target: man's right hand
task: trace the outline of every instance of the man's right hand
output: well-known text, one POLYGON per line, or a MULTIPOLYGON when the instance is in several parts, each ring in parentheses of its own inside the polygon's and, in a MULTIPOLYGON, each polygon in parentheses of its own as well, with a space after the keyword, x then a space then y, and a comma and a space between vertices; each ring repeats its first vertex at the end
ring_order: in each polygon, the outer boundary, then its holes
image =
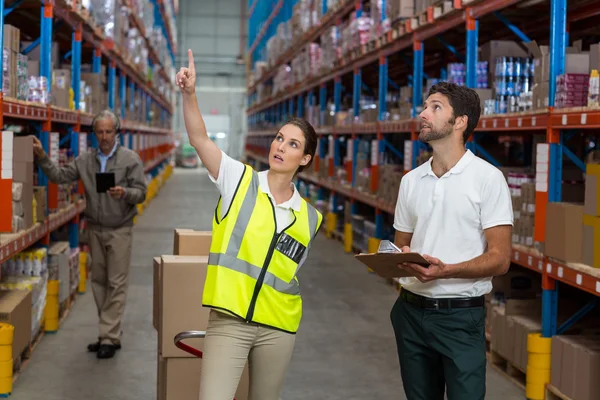
POLYGON ((37 137, 33 136, 32 135, 33 141, 33 148, 34 154, 38 157, 43 157, 45 154, 45 152, 43 148, 41 143, 37 137))

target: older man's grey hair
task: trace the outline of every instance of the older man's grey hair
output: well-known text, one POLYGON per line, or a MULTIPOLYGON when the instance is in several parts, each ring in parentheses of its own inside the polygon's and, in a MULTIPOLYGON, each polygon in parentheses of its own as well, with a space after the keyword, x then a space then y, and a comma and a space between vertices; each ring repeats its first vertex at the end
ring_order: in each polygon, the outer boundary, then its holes
POLYGON ((110 119, 113 121, 115 130, 117 133, 120 129, 120 120, 116 113, 108 109, 106 109, 96 114, 92 121, 92 127, 95 132, 96 122, 99 120, 110 119))

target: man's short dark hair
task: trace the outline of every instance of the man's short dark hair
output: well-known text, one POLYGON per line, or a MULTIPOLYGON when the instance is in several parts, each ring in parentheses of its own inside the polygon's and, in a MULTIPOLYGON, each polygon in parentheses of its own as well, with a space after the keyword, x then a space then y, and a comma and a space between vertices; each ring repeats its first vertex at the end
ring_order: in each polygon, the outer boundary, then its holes
POLYGON ((481 108, 480 99, 477 93, 473 89, 446 82, 439 82, 430 89, 428 96, 437 93, 447 96, 450 105, 453 109, 453 118, 464 116, 468 116, 467 126, 463 134, 464 144, 468 139, 477 126, 481 113, 481 108))

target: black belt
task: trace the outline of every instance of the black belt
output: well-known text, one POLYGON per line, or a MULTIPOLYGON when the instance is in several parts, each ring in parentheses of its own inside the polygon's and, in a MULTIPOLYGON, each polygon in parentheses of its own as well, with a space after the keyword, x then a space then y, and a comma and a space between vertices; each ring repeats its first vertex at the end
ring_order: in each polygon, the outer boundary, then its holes
POLYGON ((443 298, 437 299, 421 296, 413 293, 405 289, 401 289, 400 296, 403 301, 423 309, 438 310, 444 309, 463 308, 481 307, 485 305, 485 300, 484 296, 465 298, 443 298))

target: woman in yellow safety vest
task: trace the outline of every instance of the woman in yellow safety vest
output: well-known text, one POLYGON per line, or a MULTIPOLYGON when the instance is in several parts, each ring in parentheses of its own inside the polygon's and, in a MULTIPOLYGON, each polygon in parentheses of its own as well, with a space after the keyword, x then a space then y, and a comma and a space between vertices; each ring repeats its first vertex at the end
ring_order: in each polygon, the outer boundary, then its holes
POLYGON ((305 261, 322 221, 322 215, 300 196, 292 182, 294 175, 310 166, 317 147, 317 138, 314 128, 303 119, 291 119, 278 131, 271 145, 268 160, 271 169, 257 173, 250 167, 230 158, 215 145, 208 136, 198 105, 195 92, 195 67, 192 52, 188 50, 189 65, 178 72, 176 80, 183 95, 183 112, 190 143, 195 149, 221 194, 214 216, 212 241, 203 296, 203 306, 211 308, 204 348, 200 395, 200 400, 232 400, 247 361, 250 369, 250 398, 256 400, 279 400, 283 379, 293 351, 295 337, 302 315, 302 304, 297 273, 305 261))

